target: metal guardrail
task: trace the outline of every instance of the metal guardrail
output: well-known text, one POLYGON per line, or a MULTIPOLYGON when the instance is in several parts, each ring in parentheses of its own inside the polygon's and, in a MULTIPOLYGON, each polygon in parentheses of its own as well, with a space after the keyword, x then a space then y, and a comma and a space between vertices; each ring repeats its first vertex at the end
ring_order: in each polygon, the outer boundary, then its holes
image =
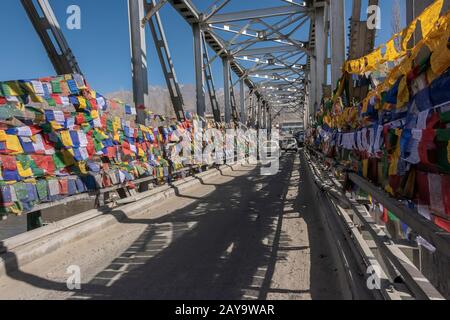
POLYGON ((408 208, 395 199, 391 197, 386 193, 361 177, 354 173, 348 173, 350 180, 363 190, 369 194, 395 215, 436 248, 440 252, 450 258, 450 234, 439 227, 415 211, 408 208))
POLYGON ((141 184, 146 184, 155 183, 157 180, 162 179, 166 180, 165 183, 168 183, 178 175, 188 172, 183 178, 196 175, 195 171, 201 169, 208 170, 212 168, 211 166, 192 165, 172 172, 167 176, 160 177, 154 176, 143 177, 120 184, 100 189, 71 196, 56 201, 38 204, 34 206, 31 210, 22 213, 27 216, 28 230, 29 231, 43 226, 42 215, 41 211, 65 205, 69 205, 77 201, 94 201, 96 207, 102 207, 106 205, 109 197, 109 194, 116 191, 121 199, 131 198, 139 193, 129 187, 130 182, 138 189, 141 184))
MULTIPOLYGON (((400 248, 376 222, 365 206, 344 192, 339 181, 331 177, 330 172, 319 168, 323 162, 319 161, 310 164, 318 187, 329 195, 330 202, 334 204, 337 214, 341 217, 349 232, 353 234, 352 239, 366 263, 377 260, 374 256, 368 253, 367 248, 368 244, 364 237, 356 236, 361 234, 355 227, 354 222, 349 217, 347 211, 356 216, 363 230, 369 233, 373 241, 371 249, 379 252, 378 260, 381 259, 384 267, 387 267, 386 274, 390 274, 392 279, 398 274, 404 281, 406 287, 416 299, 423 299, 440 300, 445 298, 410 260, 400 248)), ((353 173, 348 173, 349 179, 379 202, 403 221, 417 233, 436 247, 437 253, 448 259, 450 252, 450 234, 441 229, 412 210, 406 207, 400 202, 390 196, 382 190, 363 178, 353 173)), ((387 299, 398 296, 389 291, 389 287, 383 281, 381 293, 387 299)), ((310 153, 323 160, 323 155, 315 151, 310 153)), ((383 276, 381 280, 387 280, 383 276)))

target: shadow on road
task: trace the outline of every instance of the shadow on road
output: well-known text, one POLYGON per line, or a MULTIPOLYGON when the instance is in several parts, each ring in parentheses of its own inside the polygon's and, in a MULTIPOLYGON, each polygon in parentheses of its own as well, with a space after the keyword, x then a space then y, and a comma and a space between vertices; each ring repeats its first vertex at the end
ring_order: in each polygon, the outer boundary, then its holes
MULTIPOLYGON (((336 281, 324 238, 321 234, 319 222, 315 209, 314 188, 305 177, 305 166, 302 165, 298 199, 292 202, 294 208, 307 223, 309 232, 309 247, 291 247, 291 240, 282 230, 286 197, 285 191, 291 177, 294 155, 282 157, 279 175, 273 176, 260 176, 258 168, 227 183, 215 186, 216 190, 203 198, 188 197, 195 201, 191 204, 168 215, 155 219, 131 219, 118 209, 110 212, 121 224, 146 224, 146 229, 133 244, 107 267, 73 295, 71 299, 156 299, 183 300, 266 299, 269 293, 308 293, 308 290, 293 290, 270 287, 277 262, 282 261, 289 251, 311 250, 311 286, 309 292, 313 299, 340 298, 334 290, 336 281)), ((7 276, 40 288, 58 291, 67 291, 66 285, 37 277, 12 268, 7 276)), ((177 195, 185 197, 178 189, 177 195)))

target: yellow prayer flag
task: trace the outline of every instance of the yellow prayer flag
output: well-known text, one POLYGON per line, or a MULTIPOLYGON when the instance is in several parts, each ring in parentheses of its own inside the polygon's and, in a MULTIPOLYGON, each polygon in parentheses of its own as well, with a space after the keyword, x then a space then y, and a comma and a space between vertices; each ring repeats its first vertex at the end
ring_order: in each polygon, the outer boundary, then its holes
POLYGON ((78 97, 78 99, 80 106, 81 109, 85 109, 87 106, 86 99, 83 97, 78 97))
MULTIPOLYGON (((403 61, 398 65, 398 70, 401 74, 402 75, 407 75, 412 69, 414 58, 414 57, 410 56, 412 57, 405 57, 403 61)), ((398 77, 397 78, 398 80, 398 77)))
POLYGON ((385 191, 389 193, 390 195, 394 196, 394 192, 391 186, 389 185, 388 184, 385 188, 385 191))
POLYGON ((63 129, 63 126, 61 125, 55 121, 51 121, 50 123, 53 130, 55 130, 55 131, 63 129))
POLYGON ((76 163, 74 157, 74 152, 72 148, 70 149, 66 149, 62 151, 63 159, 65 165, 67 166, 71 166, 75 164, 76 163))
POLYGON ((447 46, 443 46, 440 50, 437 50, 432 54, 430 63, 431 65, 432 70, 434 74, 440 75, 446 70, 450 67, 450 51, 447 46))
POLYGON ((367 113, 368 109, 368 106, 370 98, 368 95, 366 98, 364 98, 362 105, 362 113, 367 113))
POLYGON ((363 177, 366 178, 368 177, 368 174, 369 160, 367 159, 363 160, 362 159, 363 169, 363 177))
POLYGON ((92 110, 91 112, 91 116, 94 120, 95 119, 99 118, 99 114, 97 110, 92 110))
POLYGON ((44 103, 45 101, 45 99, 41 96, 33 94, 32 94, 29 96, 32 102, 37 103, 44 103))
POLYGON ((401 55, 401 53, 397 52, 396 46, 395 43, 395 38, 392 38, 386 45, 386 50, 384 58, 387 61, 394 61, 398 59, 401 55))
POLYGON ((86 162, 84 161, 79 161, 81 162, 77 162, 76 166, 78 167, 79 171, 83 174, 88 174, 88 172, 86 168, 86 162))
POLYGON ((16 161, 17 167, 18 172, 21 177, 23 178, 27 178, 33 176, 33 173, 31 167, 25 170, 23 167, 21 162, 20 161, 16 161))
POLYGON ((65 147, 73 147, 73 143, 71 138, 70 133, 68 130, 63 130, 65 131, 61 131, 61 138, 62 142, 65 147))
POLYGON ((419 17, 421 24, 422 35, 424 39, 434 27, 434 26, 438 20, 441 12, 444 0, 438 0, 433 3, 433 4, 426 8, 423 12, 419 17))
POLYGON ((402 35, 402 49, 403 51, 407 51, 408 49, 408 43, 411 39, 411 38, 414 33, 416 29, 417 24, 417 20, 414 20, 407 28, 403 30, 402 35))
POLYGON ((24 153, 23 149, 19 140, 17 136, 13 135, 6 135, 6 148, 10 151, 12 155, 20 154, 24 153))
POLYGON ((7 136, 5 131, 4 130, 0 130, 0 141, 5 141, 7 140, 7 136))
POLYGON ((367 65, 364 71, 371 71, 375 70, 375 67, 382 61, 382 57, 381 48, 380 48, 367 55, 366 57, 367 61, 367 65))
POLYGON ((448 142, 447 151, 447 158, 449 164, 450 162, 450 141, 448 142))
POLYGON ((405 75, 400 82, 398 90, 397 101, 397 109, 401 108, 402 107, 407 103, 409 102, 409 91, 407 83, 407 78, 405 75))
POLYGON ((6 84, 8 87, 10 92, 9 92, 11 96, 19 96, 23 94, 23 92, 21 88, 20 87, 19 83, 16 81, 8 81, 10 82, 6 82, 6 84))
POLYGON ((29 82, 25 82, 23 83, 22 84, 22 85, 26 91, 26 92, 30 94, 31 93, 35 93, 35 91, 33 85, 29 82))
POLYGON ((120 129, 121 127, 121 119, 119 117, 115 117, 113 123, 113 130, 116 131, 120 129))

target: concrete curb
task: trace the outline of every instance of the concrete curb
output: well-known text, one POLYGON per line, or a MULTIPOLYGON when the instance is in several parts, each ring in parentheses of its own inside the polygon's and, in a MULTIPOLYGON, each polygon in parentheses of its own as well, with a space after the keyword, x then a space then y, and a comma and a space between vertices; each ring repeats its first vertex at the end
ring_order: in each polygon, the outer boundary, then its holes
POLYGON ((0 242, 0 277, 15 271, 24 266, 45 255, 55 251, 68 243, 79 240, 92 234, 122 221, 135 215, 149 212, 156 203, 176 195, 177 191, 181 191, 201 184, 201 179, 215 177, 244 163, 243 161, 232 166, 227 165, 222 166, 218 169, 209 170, 199 174, 194 177, 189 177, 174 183, 173 187, 165 185, 146 192, 143 198, 136 199, 135 202, 107 210, 98 209, 94 209, 41 228, 10 238, 0 242))

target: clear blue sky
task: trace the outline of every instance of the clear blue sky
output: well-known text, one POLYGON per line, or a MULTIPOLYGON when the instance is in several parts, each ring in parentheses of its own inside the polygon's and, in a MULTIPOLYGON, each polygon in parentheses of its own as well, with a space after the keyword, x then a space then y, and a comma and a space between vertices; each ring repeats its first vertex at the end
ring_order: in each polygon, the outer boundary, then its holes
MULTIPOLYGON (((68 42, 76 56, 82 69, 91 85, 99 91, 104 93, 131 88, 130 54, 128 32, 127 0, 49 0, 53 8, 68 42), (71 4, 80 5, 82 12, 82 30, 68 30, 65 23, 67 18, 66 9, 71 4)), ((19 0, 1 0, 0 27, 3 37, 0 53, 0 80, 25 79, 54 75, 54 71, 41 43, 26 15, 19 0)), ((192 34, 188 25, 171 6, 166 4, 161 13, 179 81, 184 84, 194 84, 193 50, 192 45, 192 34)), ((147 40, 149 63, 149 81, 151 85, 166 86, 149 32, 147 40)), ((391 34, 391 22, 392 0, 380 0, 382 15, 382 30, 378 31, 377 44, 388 40, 391 34)), ((237 11, 247 9, 253 6, 276 6, 284 4, 276 0, 232 0, 228 11, 237 11)), ((218 60, 213 67, 218 87, 222 86, 221 64, 218 60)), ((200 10, 206 9, 213 0, 193 0, 200 10)), ((346 0, 346 21, 350 17, 352 1, 346 0)), ((296 36, 300 38, 307 32, 303 31, 296 36)), ((403 14, 405 0, 401 0, 403 14)), ((368 4, 366 0, 362 4, 368 4)))

